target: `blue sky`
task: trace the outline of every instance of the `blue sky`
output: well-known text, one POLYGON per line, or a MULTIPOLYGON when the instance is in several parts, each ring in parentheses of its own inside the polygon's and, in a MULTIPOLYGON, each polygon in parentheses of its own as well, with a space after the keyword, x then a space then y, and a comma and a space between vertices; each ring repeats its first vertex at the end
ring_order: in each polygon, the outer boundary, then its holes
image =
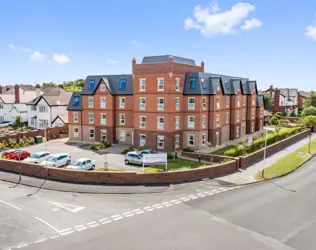
POLYGON ((139 63, 143 56, 165 54, 171 54, 194 59, 199 64, 203 59, 206 72, 248 77, 258 81, 259 89, 264 89, 272 85, 279 87, 297 87, 303 90, 316 89, 316 2, 312 0, 297 1, 275 0, 242 1, 224 0, 213 1, 197 0, 163 0, 155 1, 135 0, 131 1, 93 0, 86 1, 62 0, 46 1, 38 0, 18 1, 14 0, 8 1, 2 0, 0 4, 0 84, 33 84, 45 81, 54 81, 58 82, 83 78, 90 74, 102 74, 131 73, 131 61, 134 56, 139 63))

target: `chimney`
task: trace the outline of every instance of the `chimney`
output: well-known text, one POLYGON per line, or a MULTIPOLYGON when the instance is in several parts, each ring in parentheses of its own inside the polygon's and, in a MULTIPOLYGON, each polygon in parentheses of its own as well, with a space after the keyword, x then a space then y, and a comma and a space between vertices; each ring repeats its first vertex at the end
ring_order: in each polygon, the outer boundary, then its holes
POLYGON ((0 94, 2 94, 3 88, 4 87, 0 86, 0 94))
POLYGON ((62 85, 58 85, 59 88, 64 89, 64 86, 62 85))
POLYGON ((173 63, 174 62, 173 57, 172 55, 169 55, 168 61, 169 63, 173 63))
POLYGON ((204 72, 204 61, 201 62, 202 72, 204 72))
POLYGON ((134 57, 132 60, 132 72, 134 76, 135 72, 136 60, 134 57))
POLYGON ((20 89, 18 84, 16 84, 15 87, 15 103, 20 103, 20 92, 19 91, 20 89))
POLYGON ((38 83, 35 88, 36 88, 36 97, 39 97, 41 93, 40 90, 40 86, 38 83))

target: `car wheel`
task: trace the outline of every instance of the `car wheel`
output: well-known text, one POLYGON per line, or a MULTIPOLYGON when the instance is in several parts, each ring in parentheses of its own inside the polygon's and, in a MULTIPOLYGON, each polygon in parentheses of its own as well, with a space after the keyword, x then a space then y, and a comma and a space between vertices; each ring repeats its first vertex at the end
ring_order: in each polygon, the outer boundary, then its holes
POLYGON ((70 165, 71 163, 71 161, 69 159, 66 163, 66 165, 70 165))
POLYGON ((128 165, 129 163, 129 161, 127 160, 125 160, 125 164, 128 165))
POLYGON ((95 170, 95 165, 92 165, 91 170, 95 170))

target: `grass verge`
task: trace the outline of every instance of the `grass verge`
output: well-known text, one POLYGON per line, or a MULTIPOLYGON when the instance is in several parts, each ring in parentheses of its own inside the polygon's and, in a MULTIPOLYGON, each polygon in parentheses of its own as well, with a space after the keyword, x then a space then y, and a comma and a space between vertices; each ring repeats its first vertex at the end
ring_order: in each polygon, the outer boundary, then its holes
MULTIPOLYGON (((188 169, 192 169, 200 167, 205 165, 212 165, 210 164, 205 164, 189 160, 185 159, 178 158, 173 162, 172 160, 168 160, 168 165, 167 163, 168 171, 174 171, 188 169)), ((145 167, 144 173, 148 173, 162 172, 165 170, 165 166, 164 165, 162 166, 151 166, 145 167)), ((142 170, 138 172, 143 172, 143 170, 142 170)))
POLYGON ((215 155, 224 155, 225 151, 229 150, 236 147, 236 145, 229 145, 224 147, 211 152, 210 153, 210 154, 215 155))
MULTIPOLYGON (((281 158, 276 162, 270 166, 266 168, 265 167, 264 175, 264 179, 271 179, 273 178, 282 176, 287 174, 295 170, 301 166, 312 157, 315 155, 316 151, 316 140, 314 139, 311 143, 311 154, 308 153, 309 148, 308 144, 303 146, 295 151, 281 158)), ((262 180, 262 172, 260 171, 254 176, 258 180, 262 180)))

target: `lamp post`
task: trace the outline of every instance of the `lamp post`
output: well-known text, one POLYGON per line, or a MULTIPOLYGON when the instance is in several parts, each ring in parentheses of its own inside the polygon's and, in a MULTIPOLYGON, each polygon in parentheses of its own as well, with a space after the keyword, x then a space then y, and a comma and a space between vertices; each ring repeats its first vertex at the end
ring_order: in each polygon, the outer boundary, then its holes
POLYGON ((273 129, 271 128, 264 128, 265 132, 265 144, 264 151, 263 166, 264 168, 262 170, 262 178, 264 178, 265 163, 266 157, 267 140, 267 138, 268 131, 273 131, 273 129))

